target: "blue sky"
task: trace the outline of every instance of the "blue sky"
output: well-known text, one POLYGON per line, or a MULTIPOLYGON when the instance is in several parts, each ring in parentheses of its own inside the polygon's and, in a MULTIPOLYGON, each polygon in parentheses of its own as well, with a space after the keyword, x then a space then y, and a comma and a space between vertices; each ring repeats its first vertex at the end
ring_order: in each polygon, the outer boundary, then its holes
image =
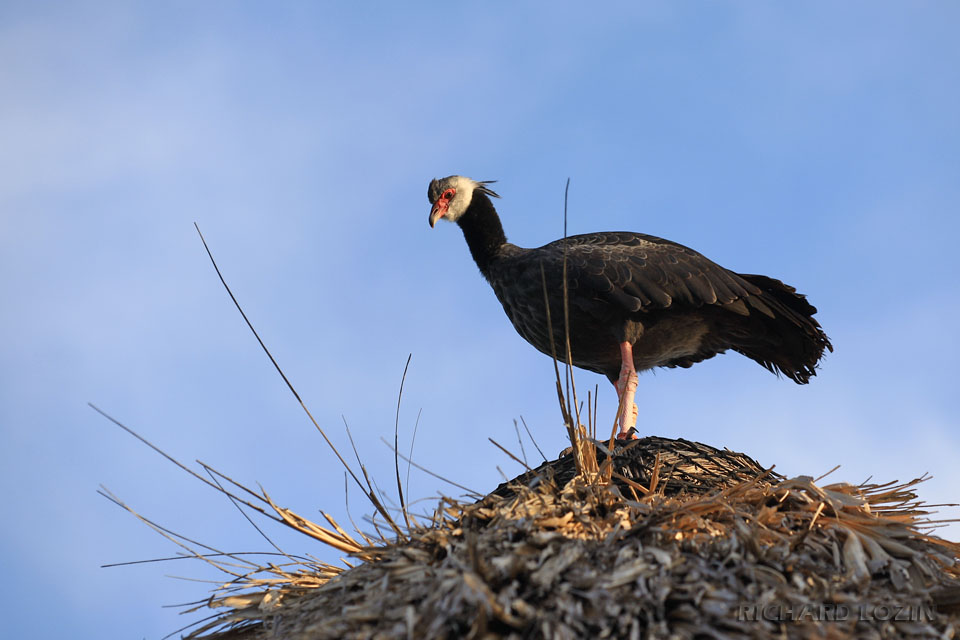
MULTIPOLYGON (((956 378, 959 259, 954 244, 960 188, 960 51, 954 34, 960 10, 949 2, 725 3, 720 2, 403 4, 390 7, 340 3, 4 3, 0 9, 0 329, 0 466, 9 514, 0 530, 5 577, 0 596, 10 637, 160 637, 189 621, 162 606, 201 599, 208 586, 164 577, 212 578, 201 565, 181 562, 102 570, 103 563, 171 556, 176 548, 94 493, 101 482, 139 511, 174 530, 231 552, 268 549, 232 506, 85 407, 92 401, 184 461, 200 459, 247 483, 261 482, 279 502, 308 516, 322 509, 346 522, 342 471, 255 343, 211 269, 192 224, 198 222, 239 300, 321 424, 341 447, 347 419, 369 469, 391 487, 393 458, 379 438, 392 436, 397 391, 407 354, 413 354, 401 411, 401 440, 406 443, 422 408, 415 458, 429 468, 483 492, 521 469, 486 441, 516 444, 512 421, 523 415, 545 452, 565 447, 553 386, 552 364, 514 333, 452 224, 428 229, 427 181, 454 173, 498 181, 499 207, 510 240, 535 247, 562 234, 563 183, 570 177, 570 233, 624 229, 656 234, 691 246, 731 269, 779 277, 808 294, 836 348, 809 387, 794 386, 735 354, 640 378, 640 430, 742 450, 785 473, 819 475, 840 463, 835 480, 905 480, 930 471, 922 496, 932 503, 958 500, 956 378)), ((581 394, 599 384, 601 422, 612 422, 616 397, 604 379, 579 371, 581 394)), ((414 470, 409 491, 418 498, 457 491, 414 470)), ((309 541, 267 527, 285 549, 336 559, 309 541)), ((358 520, 367 510, 351 489, 351 513, 358 520)))

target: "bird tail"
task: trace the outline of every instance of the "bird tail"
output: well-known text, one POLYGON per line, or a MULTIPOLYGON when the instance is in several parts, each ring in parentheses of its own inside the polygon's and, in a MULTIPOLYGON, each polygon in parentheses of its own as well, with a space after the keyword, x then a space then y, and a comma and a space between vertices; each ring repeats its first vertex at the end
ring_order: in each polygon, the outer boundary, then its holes
POLYGON ((778 280, 761 275, 737 274, 742 278, 762 291, 759 295, 747 296, 744 301, 751 310, 729 337, 733 345, 733 349, 752 359, 774 373, 782 373, 799 384, 806 384, 815 373, 817 365, 826 350, 833 351, 832 345, 820 325, 813 317, 818 310, 792 287, 778 280))

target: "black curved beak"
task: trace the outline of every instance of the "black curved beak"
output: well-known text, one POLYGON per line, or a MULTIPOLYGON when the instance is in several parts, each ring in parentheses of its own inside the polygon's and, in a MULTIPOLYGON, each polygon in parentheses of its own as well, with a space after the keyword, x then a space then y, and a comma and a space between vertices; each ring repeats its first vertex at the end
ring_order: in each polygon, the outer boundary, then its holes
POLYGON ((432 208, 429 217, 429 223, 431 228, 434 228, 437 221, 444 215, 445 211, 440 208, 439 200, 432 208))

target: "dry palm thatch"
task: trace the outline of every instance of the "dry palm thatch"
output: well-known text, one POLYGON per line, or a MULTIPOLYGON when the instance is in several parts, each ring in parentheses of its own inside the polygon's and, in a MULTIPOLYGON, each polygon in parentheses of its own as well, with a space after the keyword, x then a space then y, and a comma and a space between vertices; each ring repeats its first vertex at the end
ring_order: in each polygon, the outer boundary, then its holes
POLYGON ((928 534, 929 514, 914 492, 918 480, 900 484, 819 484, 809 477, 782 479, 746 456, 683 440, 646 438, 613 451, 579 438, 576 452, 541 465, 470 505, 444 498, 430 522, 416 523, 391 538, 352 537, 331 519, 322 527, 262 498, 290 525, 356 559, 358 565, 346 569, 318 563, 259 567, 257 573, 238 575, 205 603, 217 616, 189 637, 218 639, 434 638, 859 637, 951 637, 960 621, 960 546, 928 534))

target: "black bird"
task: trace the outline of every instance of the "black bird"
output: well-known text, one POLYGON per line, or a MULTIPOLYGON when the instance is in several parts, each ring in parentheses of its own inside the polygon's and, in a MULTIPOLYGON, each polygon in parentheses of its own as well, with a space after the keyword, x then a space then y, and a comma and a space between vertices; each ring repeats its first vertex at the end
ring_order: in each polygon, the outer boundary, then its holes
POLYGON ((656 367, 687 367, 732 348, 777 374, 783 374, 799 384, 808 383, 825 351, 833 347, 814 316, 817 309, 792 287, 767 276, 734 273, 682 245, 653 236, 631 232, 602 232, 571 236, 531 250, 508 243, 491 197, 500 197, 485 183, 457 175, 431 181, 428 190, 431 228, 442 218, 459 225, 481 274, 487 279, 517 332, 539 351, 566 361, 563 280, 566 271, 571 361, 575 366, 605 375, 616 387, 620 401, 618 438, 632 438, 637 415, 634 399, 638 372, 656 367), (544 291, 551 310, 548 325, 544 291))

